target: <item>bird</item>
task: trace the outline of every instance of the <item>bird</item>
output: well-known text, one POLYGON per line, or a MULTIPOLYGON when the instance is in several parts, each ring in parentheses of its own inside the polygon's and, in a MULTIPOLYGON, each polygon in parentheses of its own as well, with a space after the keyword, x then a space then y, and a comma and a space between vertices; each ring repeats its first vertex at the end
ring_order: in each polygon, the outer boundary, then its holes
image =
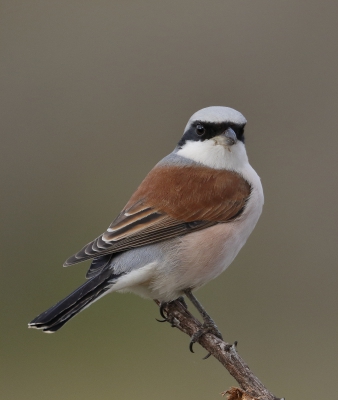
POLYGON ((122 210, 105 232, 65 261, 66 267, 91 259, 91 265, 86 275, 87 281, 68 296, 30 322, 28 326, 50 333, 55 332, 77 314, 108 293, 117 292, 131 292, 143 297, 155 300, 161 304, 161 315, 163 315, 163 306, 185 295, 199 311, 204 321, 202 329, 191 338, 191 346, 204 332, 210 332, 221 338, 222 336, 213 320, 198 301, 193 292, 221 274, 233 261, 253 230, 262 212, 264 197, 260 177, 250 165, 246 151, 244 131, 247 121, 241 113, 232 108, 221 106, 211 106, 199 110, 191 116, 175 149, 155 165, 145 178, 122 210))

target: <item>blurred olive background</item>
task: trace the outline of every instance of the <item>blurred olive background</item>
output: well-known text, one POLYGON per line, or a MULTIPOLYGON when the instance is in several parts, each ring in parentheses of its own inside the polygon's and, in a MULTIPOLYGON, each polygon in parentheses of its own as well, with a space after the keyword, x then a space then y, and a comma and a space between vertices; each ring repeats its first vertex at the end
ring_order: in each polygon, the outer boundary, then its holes
POLYGON ((198 297, 216 321, 228 342, 239 341, 239 352, 262 381, 274 394, 291 399, 313 398, 319 391, 334 399, 336 391, 338 345, 337 300, 338 271, 337 266, 337 110, 338 86, 337 21, 338 3, 334 1, 153 1, 21 1, 1 1, 0 39, 1 43, 1 89, 2 259, 2 399, 140 399, 220 399, 219 393, 236 383, 215 359, 201 361, 206 352, 197 345, 193 356, 188 350, 188 336, 155 321, 159 314, 155 304, 132 295, 113 294, 102 299, 52 336, 27 328, 27 322, 83 283, 87 264, 63 269, 62 264, 67 257, 104 231, 152 166, 173 149, 192 113, 209 105, 225 105, 240 110, 247 118, 247 148, 251 163, 262 178, 266 200, 263 214, 253 234, 228 271, 198 292, 198 297))

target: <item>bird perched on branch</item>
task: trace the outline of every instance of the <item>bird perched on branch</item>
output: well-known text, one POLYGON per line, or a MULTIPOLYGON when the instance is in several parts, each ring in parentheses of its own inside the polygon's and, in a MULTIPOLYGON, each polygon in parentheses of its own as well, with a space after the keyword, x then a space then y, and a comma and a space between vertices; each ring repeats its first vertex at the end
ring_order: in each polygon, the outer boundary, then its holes
POLYGON ((164 304, 186 294, 200 312, 204 320, 204 331, 211 331, 221 337, 214 323, 194 296, 192 292, 223 272, 235 258, 254 228, 260 216, 264 200, 260 178, 249 163, 244 142, 244 128, 247 122, 242 114, 231 108, 218 106, 205 108, 193 114, 187 124, 182 137, 173 152, 160 161, 148 174, 121 212, 104 233, 66 260, 64 266, 69 266, 89 259, 93 260, 86 276, 88 280, 67 297, 34 319, 28 326, 48 332, 55 332, 78 313, 106 294, 113 292, 132 292, 144 297, 156 299, 164 304))

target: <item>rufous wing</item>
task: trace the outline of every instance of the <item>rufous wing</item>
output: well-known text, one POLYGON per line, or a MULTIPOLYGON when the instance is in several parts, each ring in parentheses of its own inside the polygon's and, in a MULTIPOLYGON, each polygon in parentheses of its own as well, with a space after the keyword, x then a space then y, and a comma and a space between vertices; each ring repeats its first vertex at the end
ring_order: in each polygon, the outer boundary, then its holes
POLYGON ((250 195, 251 188, 248 182, 240 175, 232 171, 214 169, 202 166, 188 166, 184 167, 166 166, 158 166, 151 171, 138 188, 122 211, 105 232, 74 255, 65 261, 64 266, 68 266, 85 260, 112 253, 120 252, 179 236, 217 224, 231 221, 241 214, 250 195))

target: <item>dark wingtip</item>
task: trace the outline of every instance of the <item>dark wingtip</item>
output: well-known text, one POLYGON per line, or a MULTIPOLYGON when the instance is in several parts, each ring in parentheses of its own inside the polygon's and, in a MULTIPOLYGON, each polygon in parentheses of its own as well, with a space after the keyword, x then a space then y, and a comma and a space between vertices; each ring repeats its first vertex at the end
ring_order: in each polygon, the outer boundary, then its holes
POLYGON ((77 255, 73 255, 67 259, 63 264, 63 267, 68 267, 75 264, 79 263, 86 260, 84 259, 86 258, 80 258, 80 259, 75 256, 77 255))
POLYGON ((72 263, 73 256, 69 258, 63 263, 63 267, 67 267, 72 265, 73 264, 75 263, 73 261, 72 263))

